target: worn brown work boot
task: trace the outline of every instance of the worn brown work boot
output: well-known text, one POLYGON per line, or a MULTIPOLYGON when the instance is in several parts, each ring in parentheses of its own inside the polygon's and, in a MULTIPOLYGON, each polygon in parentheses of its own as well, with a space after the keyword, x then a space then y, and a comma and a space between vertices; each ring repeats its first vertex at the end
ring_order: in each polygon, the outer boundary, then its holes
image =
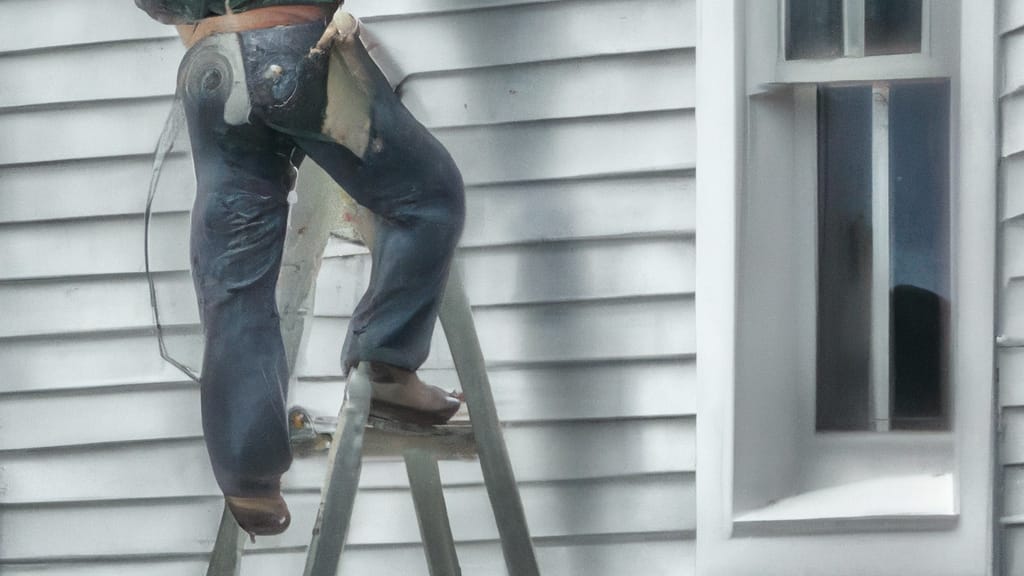
POLYGON ((372 395, 370 411, 372 415, 390 420, 426 426, 445 424, 454 416, 461 406, 462 396, 454 392, 447 392, 440 388, 424 383, 415 372, 382 363, 370 363, 369 375, 372 388, 372 395))
POLYGON ((250 539, 254 542, 256 535, 264 536, 280 534, 286 530, 290 523, 290 514, 287 504, 279 493, 272 496, 260 497, 243 497, 225 496, 226 503, 240 527, 250 535, 250 539))

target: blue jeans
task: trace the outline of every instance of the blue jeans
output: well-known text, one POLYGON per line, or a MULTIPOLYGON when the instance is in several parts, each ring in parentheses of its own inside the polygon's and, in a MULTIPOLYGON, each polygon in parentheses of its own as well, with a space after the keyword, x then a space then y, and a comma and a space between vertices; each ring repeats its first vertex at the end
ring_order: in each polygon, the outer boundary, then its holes
POLYGON ((199 42, 185 57, 180 75, 197 179, 197 194, 192 216, 191 264, 206 340, 201 385, 204 436, 217 480, 225 495, 256 496, 275 493, 291 461, 285 406, 288 374, 275 297, 288 216, 287 195, 295 183, 295 169, 305 155, 313 159, 356 200, 377 216, 370 286, 353 313, 341 360, 345 370, 360 361, 377 361, 415 371, 426 358, 453 254, 465 220, 462 176, 444 147, 407 111, 356 39, 354 62, 371 90, 369 147, 355 152, 324 135, 321 125, 326 107, 327 57, 308 54, 325 27, 318 23, 237 33, 244 71, 221 59, 198 56, 206 41, 199 42), (224 119, 233 79, 243 75, 250 108, 245 121, 233 125, 224 119))

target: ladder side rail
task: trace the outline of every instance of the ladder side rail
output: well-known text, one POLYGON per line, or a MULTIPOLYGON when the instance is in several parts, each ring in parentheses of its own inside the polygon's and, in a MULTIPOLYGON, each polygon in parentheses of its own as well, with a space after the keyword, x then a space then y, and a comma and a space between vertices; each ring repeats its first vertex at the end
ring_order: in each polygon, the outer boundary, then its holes
POLYGON ((429 569, 430 576, 462 576, 453 537, 436 457, 429 452, 419 449, 411 449, 403 453, 426 557, 429 569))
POLYGON ((225 503, 219 526, 217 537, 207 570, 206 576, 240 576, 241 558, 245 544, 245 534, 235 521, 233 516, 225 503))
POLYGON ((327 467, 328 471, 308 553, 303 576, 335 576, 340 566, 342 553, 347 537, 362 467, 362 444, 369 411, 371 389, 366 362, 361 364, 351 373, 346 392, 346 397, 338 416, 338 426, 333 438, 328 456, 327 467))
POLYGON ((469 302, 466 296, 459 265, 456 261, 452 267, 441 308, 440 317, 462 387, 476 441, 480 464, 500 536, 506 565, 511 576, 539 576, 539 571, 521 499, 501 430, 491 389, 469 302))

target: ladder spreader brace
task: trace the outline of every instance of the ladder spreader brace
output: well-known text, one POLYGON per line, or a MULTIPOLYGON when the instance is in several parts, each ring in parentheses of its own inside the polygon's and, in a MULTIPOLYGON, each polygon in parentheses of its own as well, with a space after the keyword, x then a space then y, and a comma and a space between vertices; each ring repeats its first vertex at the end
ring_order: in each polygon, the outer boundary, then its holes
MULTIPOLYGON (((480 345, 457 263, 452 269, 441 307, 440 316, 469 412, 472 434, 500 537, 506 565, 510 576, 540 576, 519 493, 498 419, 480 345)), ((351 373, 328 455, 327 474, 303 576, 334 576, 338 573, 347 536, 360 475, 365 433, 386 433, 367 426, 371 391, 365 363, 351 373)), ((431 576, 461 576, 434 451, 411 445, 403 453, 431 576)), ((206 576, 238 576, 245 536, 226 507, 206 576)), ((435 439, 440 443, 451 442, 452 432, 438 429, 435 439)))

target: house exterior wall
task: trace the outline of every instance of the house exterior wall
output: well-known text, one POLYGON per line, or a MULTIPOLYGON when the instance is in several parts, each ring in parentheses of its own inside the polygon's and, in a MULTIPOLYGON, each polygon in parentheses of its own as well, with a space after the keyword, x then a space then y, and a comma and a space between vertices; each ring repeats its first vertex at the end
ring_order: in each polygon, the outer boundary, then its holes
MULTIPOLYGON (((349 6, 385 44, 401 74, 403 101, 452 150, 467 183, 468 220, 460 255, 500 415, 543 571, 548 574, 679 574, 693 573, 695 520, 695 78, 696 0, 403 1, 350 1, 349 6)), ((0 8, 0 365, 0 571, 10 575, 201 574, 213 542, 222 504, 201 443, 197 387, 158 357, 142 254, 142 212, 155 142, 167 113, 181 49, 176 36, 122 0, 4 0, 0 8)), ((427 574, 401 462, 366 462, 343 573, 427 574)), ((337 356, 347 319, 368 275, 367 255, 331 243, 318 282, 314 316, 292 401, 322 412, 336 411, 342 393, 337 356)), ((455 535, 466 573, 501 574, 503 564, 480 473, 474 461, 441 463, 455 535)), ((260 539, 243 563, 243 575, 299 573, 325 467, 322 458, 297 459, 284 484, 295 518, 286 535, 260 539)), ((161 195, 156 208, 154 266, 188 293, 187 261, 181 257, 190 198, 183 192, 161 195)), ((439 333, 423 376, 439 384, 454 384, 451 358, 439 333)))
POLYGON ((1017 574, 1024 570, 1024 347, 1024 314, 1024 251, 1021 246, 1024 239, 1024 106, 1024 3, 1019 0, 1002 0, 998 27, 1001 51, 1000 76, 1001 145, 1000 150, 1000 239, 1001 262, 998 331, 1000 336, 997 360, 999 379, 1001 492, 1000 496, 1001 534, 1001 574, 1017 574))

